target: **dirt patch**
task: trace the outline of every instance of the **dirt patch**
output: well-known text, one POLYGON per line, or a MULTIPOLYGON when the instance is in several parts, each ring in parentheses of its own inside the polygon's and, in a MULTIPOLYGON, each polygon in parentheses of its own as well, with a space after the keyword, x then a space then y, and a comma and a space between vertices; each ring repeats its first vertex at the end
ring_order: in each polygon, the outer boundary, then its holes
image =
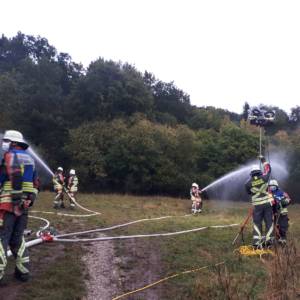
POLYGON ((86 267, 87 271, 85 282, 87 290, 87 296, 82 299, 84 300, 105 300, 112 299, 114 295, 116 295, 118 290, 120 290, 119 275, 118 267, 117 266, 118 260, 115 255, 114 245, 112 241, 102 241, 93 243, 85 244, 83 248, 84 248, 86 254, 81 258, 86 267))
MULTIPOLYGON (((129 240, 125 241, 105 241, 85 244, 84 247, 86 254, 81 258, 86 267, 87 271, 85 282, 88 291, 86 296, 81 300, 110 300, 115 297, 149 284, 161 278, 161 262, 159 252, 159 245, 148 240, 129 240)), ((130 296, 128 299, 146 299, 157 300, 162 299, 162 287, 158 285, 154 287, 130 296)))
MULTIPOLYGON (((122 292, 118 295, 141 288, 158 280, 161 279, 162 273, 162 268, 159 250, 160 248, 159 241, 153 242, 153 240, 147 239, 133 240, 135 239, 122 242, 119 242, 118 248, 118 252, 121 253, 119 263, 120 273, 120 277, 122 285, 122 292)), ((129 296, 131 300, 136 299, 146 299, 157 300, 162 299, 162 289, 161 285, 158 285, 129 296)))
POLYGON ((63 254, 64 250, 64 245, 55 245, 55 251, 53 250, 54 246, 53 244, 49 244, 45 245, 40 245, 36 247, 29 249, 31 275, 31 279, 28 283, 24 283, 19 281, 14 278, 15 259, 11 256, 8 260, 8 265, 5 276, 5 281, 4 285, 0 287, 1 292, 0 299, 4 299, 1 295, 5 295, 5 299, 6 300, 14 300, 22 298, 24 292, 24 288, 27 288, 30 284, 35 282, 38 278, 41 273, 48 267, 48 265, 55 261, 59 256, 63 254))

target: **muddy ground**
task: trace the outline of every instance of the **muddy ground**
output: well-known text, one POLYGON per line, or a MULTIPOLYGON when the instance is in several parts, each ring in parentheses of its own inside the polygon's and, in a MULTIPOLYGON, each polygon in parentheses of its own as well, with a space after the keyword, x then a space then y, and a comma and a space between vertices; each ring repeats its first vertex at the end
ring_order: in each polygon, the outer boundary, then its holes
MULTIPOLYGON (((127 292, 135 290, 155 281, 160 279, 161 269, 161 263, 157 245, 154 244, 148 240, 128 240, 126 241, 109 241, 85 244, 86 255, 84 255, 82 259, 87 268, 87 274, 85 282, 87 287, 88 293, 84 300, 103 300, 112 299, 127 292)), ((131 295, 128 299, 148 299, 155 300, 161 299, 162 293, 161 287, 159 286, 131 295)))
MULTIPOLYGON (((159 245, 147 239, 137 240, 122 241, 106 241, 82 244, 83 254, 82 261, 85 266, 85 270, 83 275, 85 284, 87 291, 87 295, 81 300, 110 300, 129 291, 135 290, 151 283, 161 278, 162 268, 159 253, 159 245)), ((49 264, 53 263, 58 256, 63 254, 65 246, 62 244, 49 244, 38 246, 30 249, 30 253, 32 269, 32 280, 36 280, 41 273, 46 269, 49 264), (41 256, 41 252, 49 254, 41 256)), ((9 260, 9 267, 6 276, 6 285, 1 286, 0 291, 0 300, 16 300, 22 298, 23 287, 30 283, 21 283, 14 279, 13 274, 14 261, 11 257, 9 260)), ((149 299, 154 300, 162 299, 162 288, 160 285, 132 295, 123 299, 149 299)))

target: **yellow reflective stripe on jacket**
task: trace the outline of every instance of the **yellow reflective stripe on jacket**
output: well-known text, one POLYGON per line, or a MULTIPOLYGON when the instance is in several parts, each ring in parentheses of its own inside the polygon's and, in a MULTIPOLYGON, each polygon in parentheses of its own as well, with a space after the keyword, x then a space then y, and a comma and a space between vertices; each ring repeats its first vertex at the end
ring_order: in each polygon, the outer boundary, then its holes
POLYGON ((257 187, 253 186, 251 189, 251 191, 254 195, 252 197, 252 204, 255 205, 261 205, 269 202, 269 204, 272 200, 273 199, 271 194, 267 192, 268 184, 269 183, 265 183, 260 186, 261 187, 257 187))
POLYGON ((7 191, 11 191, 12 189, 12 185, 10 181, 5 181, 7 182, 4 182, 3 186, 3 190, 7 191))
MULTIPOLYGON (((4 191, 4 189, 1 193, 0 198, 0 204, 9 203, 13 202, 12 201, 11 196, 11 191, 4 191)), ((3 225, 3 222, 2 223, 3 225)))
POLYGON ((33 182, 25 182, 25 180, 22 184, 22 188, 23 192, 27 192, 32 193, 34 192, 33 182))
POLYGON ((3 186, 3 190, 5 191, 9 191, 14 193, 15 192, 30 192, 30 193, 34 192, 34 190, 33 183, 31 182, 25 182, 25 180, 22 184, 22 191, 13 191, 12 185, 10 181, 6 181, 3 186))
MULTIPOLYGON (((22 190, 28 192, 33 192, 33 182, 28 182, 24 181, 23 183, 22 181, 22 190)), ((3 190, 7 191, 11 191, 13 190, 11 181, 6 181, 3 186, 3 190)))
POLYGON ((2 194, 0 198, 0 203, 11 203, 11 194, 2 194))
POLYGON ((255 205, 253 206, 257 205, 261 205, 266 203, 270 203, 271 205, 272 199, 273 198, 268 198, 268 199, 257 201, 252 201, 252 205, 255 205))

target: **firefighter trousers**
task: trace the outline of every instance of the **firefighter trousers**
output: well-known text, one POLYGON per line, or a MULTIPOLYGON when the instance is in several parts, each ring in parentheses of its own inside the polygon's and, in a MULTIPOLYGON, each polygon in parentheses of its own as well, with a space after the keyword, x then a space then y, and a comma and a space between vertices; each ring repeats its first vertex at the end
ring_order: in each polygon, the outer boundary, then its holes
POLYGON ((288 223, 289 219, 287 214, 280 214, 279 217, 278 222, 279 232, 280 238, 286 240, 288 228, 289 227, 288 223))
POLYGON ((262 230, 263 222, 264 220, 265 226, 265 242, 268 244, 273 238, 274 225, 273 224, 273 211, 272 207, 270 203, 266 203, 259 205, 255 205, 253 211, 253 244, 254 246, 258 246, 262 244, 263 240, 262 239, 262 230))
POLYGON ((25 242, 23 234, 27 226, 28 216, 27 214, 23 214, 17 217, 14 213, 9 212, 5 212, 4 217, 3 224, 0 228, 0 281, 3 277, 7 263, 7 251, 8 247, 9 247, 16 261, 15 272, 15 276, 19 279, 23 280, 27 280, 29 276, 29 257, 27 248, 25 246, 25 242))
POLYGON ((59 189, 55 190, 56 194, 54 200, 54 208, 64 208, 64 193, 62 189, 59 189))

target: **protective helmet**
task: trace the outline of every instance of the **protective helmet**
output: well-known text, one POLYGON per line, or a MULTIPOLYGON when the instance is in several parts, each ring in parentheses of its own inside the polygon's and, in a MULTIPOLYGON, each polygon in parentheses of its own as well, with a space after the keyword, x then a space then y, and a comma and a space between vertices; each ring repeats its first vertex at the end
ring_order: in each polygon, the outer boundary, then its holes
POLYGON ((261 170, 259 166, 260 165, 253 165, 251 168, 250 176, 251 174, 252 176, 255 175, 261 174, 261 170))
POLYGON ((71 169, 69 173, 71 175, 75 175, 75 170, 73 169, 71 169))
POLYGON ((63 172, 63 168, 62 167, 58 167, 57 170, 58 171, 59 171, 63 172))
POLYGON ((22 146, 26 149, 27 149, 29 145, 27 143, 24 139, 22 133, 18 131, 14 130, 8 130, 4 132, 3 140, 8 140, 12 142, 16 142, 22 144, 22 146))
POLYGON ((274 186, 278 187, 278 183, 277 180, 273 179, 269 181, 269 186, 274 186))
POLYGON ((192 187, 200 188, 199 187, 197 183, 192 183, 192 187))

